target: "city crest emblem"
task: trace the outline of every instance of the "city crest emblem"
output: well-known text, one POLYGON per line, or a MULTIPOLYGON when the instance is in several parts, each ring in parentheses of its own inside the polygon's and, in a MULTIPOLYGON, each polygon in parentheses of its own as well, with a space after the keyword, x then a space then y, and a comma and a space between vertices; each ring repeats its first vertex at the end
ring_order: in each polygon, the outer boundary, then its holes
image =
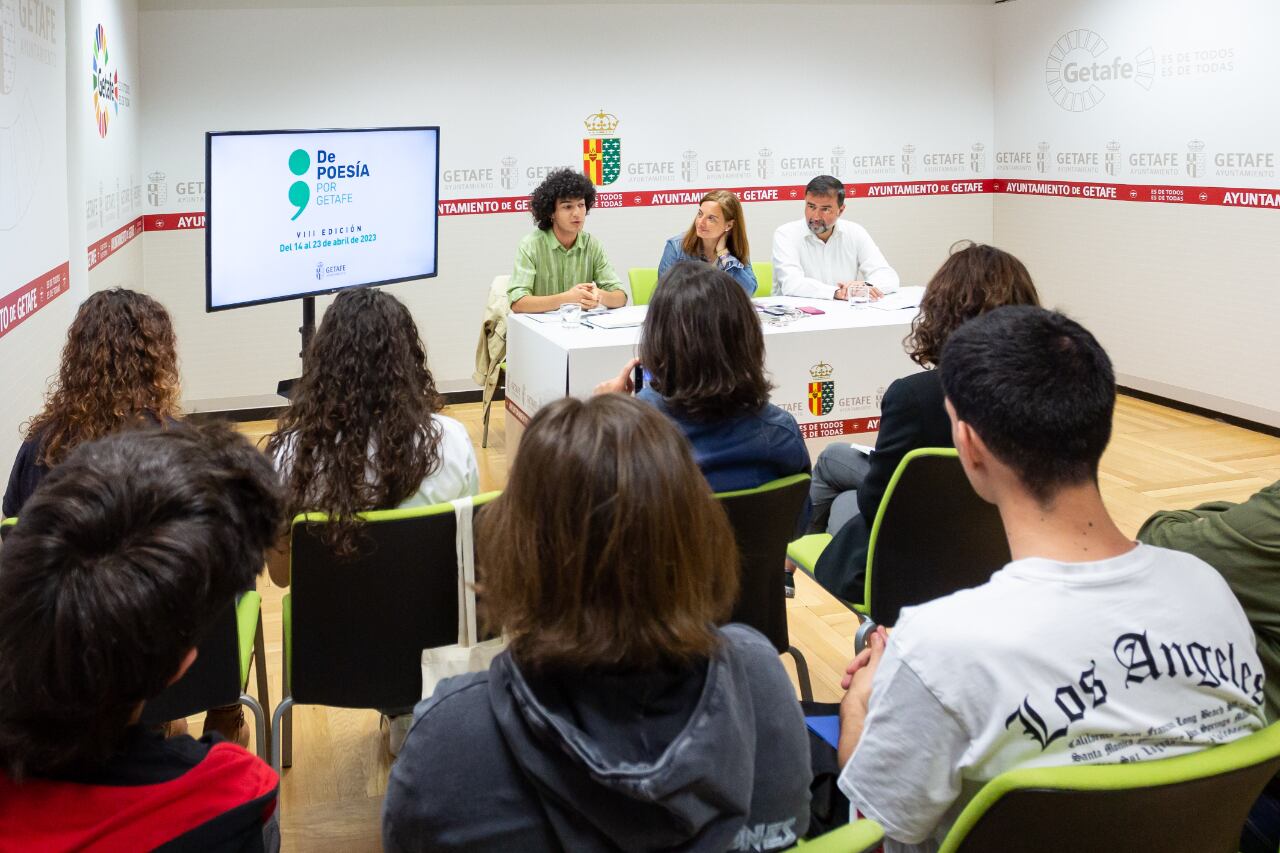
POLYGON ((590 136, 583 139, 583 172, 597 186, 612 184, 618 179, 621 171, 621 140, 614 134, 620 121, 617 117, 601 111, 586 118, 584 124, 590 136))
POLYGON ((834 369, 826 362, 819 362, 809 370, 812 380, 808 384, 808 408, 811 414, 817 417, 829 414, 834 407, 835 401, 834 382, 831 378, 834 369))

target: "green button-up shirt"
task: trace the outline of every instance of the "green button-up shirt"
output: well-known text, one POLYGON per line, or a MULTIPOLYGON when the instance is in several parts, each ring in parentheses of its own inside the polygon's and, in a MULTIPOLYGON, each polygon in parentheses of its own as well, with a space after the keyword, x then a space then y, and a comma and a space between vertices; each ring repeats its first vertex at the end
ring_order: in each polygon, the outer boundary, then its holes
POLYGON ((585 232, 580 232, 573 246, 566 251, 551 228, 544 231, 537 229, 522 239, 518 245, 514 270, 509 283, 508 296, 511 305, 526 295, 544 296, 562 293, 579 283, 593 282, 603 290, 616 291, 621 289, 621 284, 598 239, 585 232))

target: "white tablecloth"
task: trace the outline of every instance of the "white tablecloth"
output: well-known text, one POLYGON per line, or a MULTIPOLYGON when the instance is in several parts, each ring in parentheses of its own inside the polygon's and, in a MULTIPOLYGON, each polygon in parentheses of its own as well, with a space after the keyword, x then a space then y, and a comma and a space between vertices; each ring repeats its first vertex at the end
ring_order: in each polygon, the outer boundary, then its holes
MULTIPOLYGON (((794 415, 806 440, 877 431, 881 397, 889 382, 921 369, 907 358, 902 344, 917 310, 911 308, 887 311, 868 306, 854 307, 845 302, 774 296, 754 300, 765 305, 813 306, 826 313, 804 317, 787 326, 764 325, 767 370, 774 385, 771 402, 794 415)), ((599 382, 614 377, 636 352, 641 328, 602 329, 589 327, 563 328, 557 320, 512 313, 508 325, 506 412, 522 426, 544 405, 565 395, 587 397, 599 382)), ((621 310, 634 313, 644 312, 641 306, 621 310)), ((903 288, 908 301, 913 289, 903 288)))

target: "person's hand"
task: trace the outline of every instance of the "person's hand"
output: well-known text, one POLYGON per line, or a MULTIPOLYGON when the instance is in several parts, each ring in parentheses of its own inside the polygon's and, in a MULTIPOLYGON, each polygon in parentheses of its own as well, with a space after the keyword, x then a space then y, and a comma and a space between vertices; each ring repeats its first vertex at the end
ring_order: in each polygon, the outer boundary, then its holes
POLYGON ((622 393, 629 394, 634 392, 633 371, 640 362, 639 358, 633 358, 626 365, 618 376, 600 383, 593 389, 593 394, 597 395, 609 393, 622 393))
POLYGON ((848 293, 851 283, 843 282, 837 284, 836 289, 833 295, 833 299, 840 300, 848 300, 848 293))
POLYGON ((885 294, 875 286, 867 285, 869 294, 871 301, 877 301, 883 298, 885 294))
POLYGON ((572 290, 577 294, 577 300, 584 310, 589 310, 600 306, 600 292, 596 285, 592 282, 576 284, 572 290))
POLYGON ((727 230, 720 237, 716 244, 715 251, 718 258, 727 251, 727 241, 729 233, 727 230))
POLYGON ((842 688, 846 690, 846 700, 850 693, 857 694, 863 698, 861 705, 865 710, 870 694, 871 683, 888 641, 888 633, 883 626, 879 626, 867 638, 867 646, 851 661, 841 682, 842 688))

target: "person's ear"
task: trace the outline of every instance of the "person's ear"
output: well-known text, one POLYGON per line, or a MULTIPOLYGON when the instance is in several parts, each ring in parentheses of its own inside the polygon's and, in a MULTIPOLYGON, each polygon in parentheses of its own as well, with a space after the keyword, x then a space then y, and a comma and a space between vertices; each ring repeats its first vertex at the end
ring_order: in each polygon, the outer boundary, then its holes
POLYGON ((187 651, 177 669, 166 684, 172 685, 182 678, 193 664, 198 656, 198 648, 192 647, 187 651))

